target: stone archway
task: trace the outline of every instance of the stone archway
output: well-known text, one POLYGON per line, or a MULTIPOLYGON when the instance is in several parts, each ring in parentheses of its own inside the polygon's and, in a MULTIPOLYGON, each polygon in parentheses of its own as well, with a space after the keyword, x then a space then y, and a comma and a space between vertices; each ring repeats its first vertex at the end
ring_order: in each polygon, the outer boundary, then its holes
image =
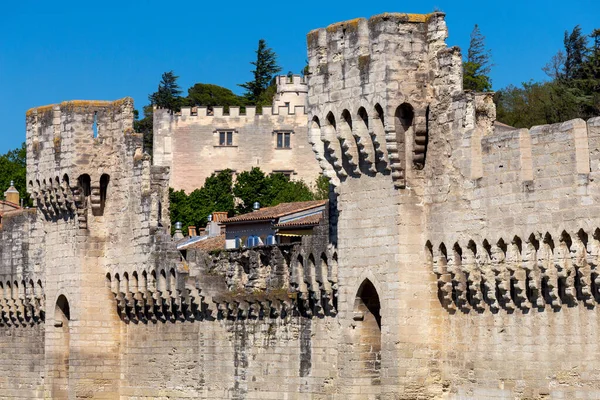
POLYGON ((356 335, 355 349, 357 354, 355 359, 358 363, 358 368, 354 371, 362 378, 369 378, 371 385, 380 385, 381 351, 381 307, 378 293, 374 285, 369 279, 365 279, 360 286, 357 292, 354 304, 354 320, 356 335))
POLYGON ((52 399, 68 399, 69 377, 70 341, 69 323, 71 317, 69 304, 67 299, 64 295, 60 295, 57 300, 55 307, 54 318, 54 345, 51 351, 52 363, 53 367, 51 371, 52 381, 52 399))

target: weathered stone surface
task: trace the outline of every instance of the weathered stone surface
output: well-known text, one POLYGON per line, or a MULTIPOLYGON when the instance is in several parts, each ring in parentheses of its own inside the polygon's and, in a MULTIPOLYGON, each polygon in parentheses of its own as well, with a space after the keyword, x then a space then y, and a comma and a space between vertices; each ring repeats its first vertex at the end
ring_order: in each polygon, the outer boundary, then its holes
MULTIPOLYGON (((309 33, 308 139, 318 163, 333 183, 326 223, 299 244, 207 253, 195 250, 179 254, 168 233, 168 184, 180 162, 176 157, 163 166, 151 165, 140 136, 132 133, 133 105, 129 98, 114 102, 68 102, 27 112, 28 182, 37 208, 4 214, 0 242, 0 398, 61 398, 182 399, 187 398, 292 399, 592 399, 600 396, 598 339, 600 290, 600 186, 600 118, 518 130, 494 128, 495 110, 489 94, 462 92, 460 50, 446 47, 444 14, 387 14, 340 23, 309 33)), ((161 126, 199 117, 184 109, 180 117, 157 113, 161 126)), ((234 114, 201 118, 243 118, 234 114)))
POLYGON ((298 77, 276 76, 277 93, 272 107, 264 107, 258 112, 255 106, 246 106, 242 113, 239 107, 229 107, 228 113, 224 113, 224 107, 214 107, 210 110, 205 107, 183 107, 180 113, 174 114, 164 109, 155 109, 154 114, 153 155, 155 165, 171 167, 170 186, 177 190, 183 189, 188 193, 204 185, 205 179, 216 172, 231 168, 236 174, 258 167, 266 173, 279 172, 289 174, 291 179, 302 180, 309 185, 313 185, 320 172, 318 164, 315 160, 307 139, 306 93, 308 88, 304 77, 298 77), (289 133, 290 147, 277 148, 277 133, 289 133), (227 146, 220 145, 220 132, 232 132, 232 144, 227 146))

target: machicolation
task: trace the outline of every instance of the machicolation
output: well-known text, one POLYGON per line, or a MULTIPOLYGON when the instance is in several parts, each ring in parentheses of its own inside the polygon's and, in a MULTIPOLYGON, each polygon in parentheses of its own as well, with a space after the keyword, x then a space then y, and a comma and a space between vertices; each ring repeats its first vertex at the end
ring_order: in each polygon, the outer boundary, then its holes
POLYGON ((133 101, 72 101, 27 111, 27 183, 36 207, 24 210, 13 203, 1 216, 0 239, 0 398, 5 399, 282 399, 597 399, 600 395, 598 331, 600 327, 600 117, 520 130, 498 125, 491 93, 463 92, 461 50, 446 47, 447 32, 444 13, 386 14, 338 23, 307 34, 309 72, 306 77, 280 77, 273 107, 255 108, 184 108, 177 114, 158 109, 154 113, 154 159, 144 152, 142 136, 133 130, 133 101), (311 231, 289 230, 296 242, 207 251, 199 247, 183 247, 170 234, 169 187, 192 191, 218 168, 242 171, 253 165, 309 181, 322 172, 332 179, 328 203, 311 231))

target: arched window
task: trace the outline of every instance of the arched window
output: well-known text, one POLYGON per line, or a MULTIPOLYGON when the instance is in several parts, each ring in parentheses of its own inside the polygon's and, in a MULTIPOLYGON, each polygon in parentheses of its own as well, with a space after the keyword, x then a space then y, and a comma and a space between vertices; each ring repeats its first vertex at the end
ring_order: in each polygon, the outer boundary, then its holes
POLYGON ((268 235, 266 240, 266 244, 268 245, 272 245, 276 244, 275 236, 273 235, 268 235))

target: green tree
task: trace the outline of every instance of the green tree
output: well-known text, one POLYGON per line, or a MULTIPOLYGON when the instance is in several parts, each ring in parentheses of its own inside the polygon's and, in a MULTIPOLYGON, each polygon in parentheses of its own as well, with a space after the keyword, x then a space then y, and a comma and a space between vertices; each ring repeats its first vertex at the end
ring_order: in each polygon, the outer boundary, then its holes
POLYGON ((314 195, 315 200, 324 200, 329 198, 330 184, 330 179, 322 174, 316 179, 315 185, 316 189, 314 195))
POLYGON ((181 94, 182 92, 177 82, 178 76, 174 75, 173 71, 162 73, 162 77, 157 91, 149 95, 149 100, 151 104, 161 108, 165 108, 174 111, 179 111, 182 103, 181 94))
POLYGON ((587 58, 583 70, 584 77, 583 88, 584 92, 590 95, 589 108, 586 113, 590 116, 596 116, 600 115, 600 29, 595 29, 589 36, 591 40, 591 45, 588 49, 587 54, 587 58))
POLYGON ((556 123, 576 118, 582 118, 586 119, 600 114, 600 30, 596 29, 589 36, 592 45, 588 45, 588 37, 582 34, 580 26, 576 26, 571 33, 565 31, 564 40, 564 49, 560 50, 543 69, 552 80, 548 82, 533 82, 523 83, 521 87, 510 86, 497 92, 495 96, 497 107, 497 119, 503 122, 516 127, 530 127, 535 125, 556 123))
POLYGON ((315 195, 303 181, 293 181, 281 173, 275 173, 267 175, 256 166, 252 170, 243 172, 239 174, 233 189, 233 193, 239 200, 236 213, 244 213, 251 212, 255 202, 259 202, 262 207, 270 207, 285 202, 307 201, 315 199, 315 195))
POLYGON ((216 211, 227 211, 229 215, 252 212, 254 202, 259 202, 262 207, 269 207, 286 202, 307 201, 317 199, 327 199, 329 192, 329 180, 324 177, 317 178, 317 194, 313 193, 309 187, 302 181, 292 181, 281 173, 267 175, 257 167, 249 171, 245 171, 238 175, 235 185, 232 183, 232 170, 226 170, 207 178, 203 187, 195 190, 188 195, 183 190, 175 191, 171 188, 169 192, 170 202, 170 214, 173 234, 175 222, 181 222, 183 231, 187 232, 189 226, 202 227, 206 225, 208 215, 216 211))
POLYGON ((521 87, 510 86, 497 92, 495 96, 497 107, 497 119, 509 125, 519 128, 528 128, 535 125, 539 125, 556 123, 580 117, 585 104, 578 89, 569 87, 556 81, 542 83, 536 82, 523 83, 521 87))
POLYGON ((582 33, 581 28, 578 24, 570 34, 566 30, 564 34, 565 57, 564 61, 563 74, 560 75, 560 78, 565 81, 569 81, 584 78, 584 66, 588 51, 586 38, 582 33))
POLYGON ((205 224, 207 216, 213 212, 218 211, 222 212, 227 211, 229 216, 234 214, 235 205, 233 191, 232 171, 228 169, 215 174, 213 174, 206 179, 201 191, 200 201, 204 207, 204 211, 201 216, 203 224, 204 222, 205 224))
POLYGON ((273 98, 269 99, 264 96, 265 91, 272 85, 274 76, 282 70, 277 63, 277 54, 271 48, 267 47, 267 43, 264 39, 260 39, 258 43, 258 48, 256 51, 257 56, 256 61, 250 63, 255 67, 252 71, 253 76, 253 80, 239 85, 246 90, 245 96, 250 104, 261 105, 269 105, 273 98))
POLYGON ((143 108, 143 112, 144 116, 142 119, 139 119, 139 111, 137 110, 134 111, 134 128, 135 132, 143 134, 143 141, 144 151, 151 155, 153 154, 153 105, 148 105, 143 108))
POLYGON ((171 188, 169 189, 170 207, 170 215, 173 234, 175 222, 181 222, 183 231, 187 232, 189 226, 204 227, 207 223, 208 216, 214 212, 219 211, 226 211, 231 216, 234 211, 234 200, 232 188, 232 170, 224 170, 217 174, 213 174, 206 179, 203 187, 193 191, 188 195, 183 190, 175 191, 171 188))
POLYGON ((254 202, 259 202, 263 206, 267 206, 269 203, 269 191, 267 185, 266 175, 257 166, 248 171, 244 171, 237 176, 236 182, 233 188, 233 193, 239 200, 238 206, 236 212, 241 214, 250 212, 252 211, 254 202))
POLYGON ((205 106, 209 107, 216 106, 224 106, 226 112, 229 106, 244 106, 244 98, 235 94, 229 89, 217 85, 211 84, 197 83, 188 89, 188 96, 185 98, 184 103, 189 106, 205 106))
POLYGON ((491 68, 491 52, 485 48, 485 38, 481 33, 476 23, 470 37, 470 43, 467 56, 467 60, 463 63, 463 88, 466 90, 471 90, 479 92, 489 91, 493 88, 489 75, 491 68))
POLYGON ((15 188, 19 191, 20 198, 24 200, 24 205, 32 206, 32 202, 27 192, 26 173, 26 146, 24 142, 19 148, 7 152, 7 153, 0 156, 0 195, 3 195, 10 185, 10 181, 14 181, 15 188))
POLYGON ((282 203, 313 200, 314 196, 309 187, 302 181, 292 181, 287 177, 280 173, 274 173, 266 177, 267 193, 264 200, 266 206, 273 206, 282 203))

